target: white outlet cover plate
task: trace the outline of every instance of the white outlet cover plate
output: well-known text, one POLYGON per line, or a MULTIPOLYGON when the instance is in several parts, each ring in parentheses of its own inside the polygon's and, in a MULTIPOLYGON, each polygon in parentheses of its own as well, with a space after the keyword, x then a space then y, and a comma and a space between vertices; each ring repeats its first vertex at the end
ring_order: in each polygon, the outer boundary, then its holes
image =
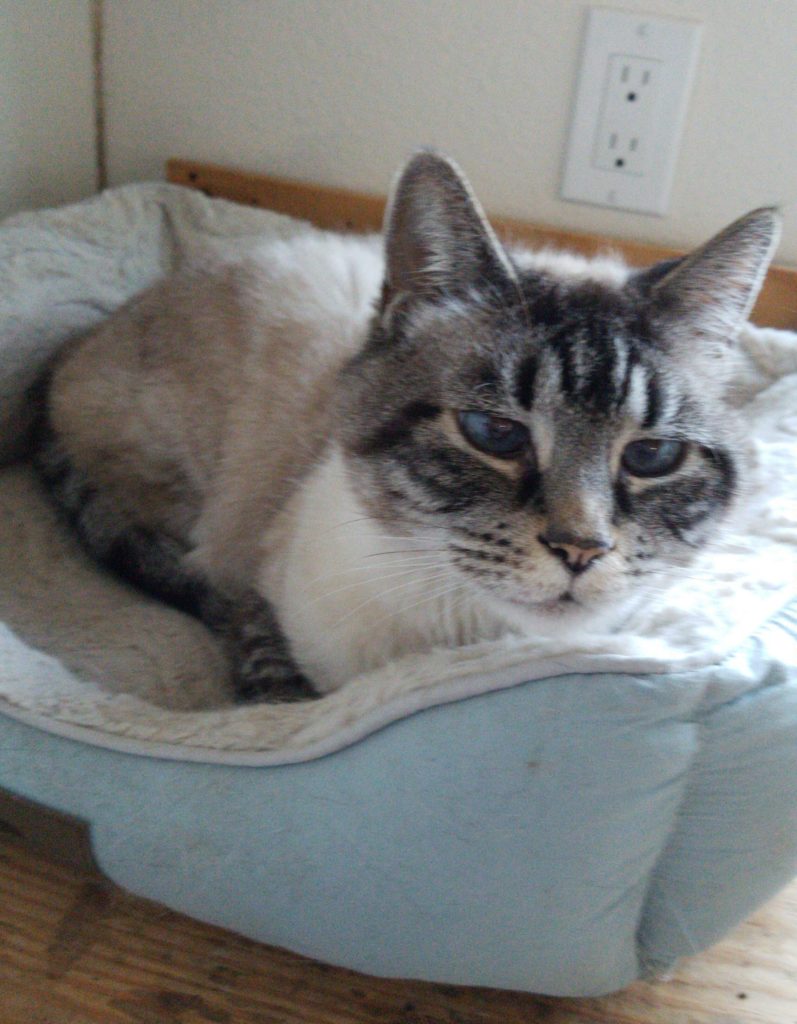
POLYGON ((702 27, 699 23, 677 19, 668 19, 602 8, 590 8, 589 13, 575 107, 571 127, 561 192, 562 198, 625 210, 662 215, 667 212, 681 134, 698 54, 702 27), (598 135, 606 105, 612 59, 621 55, 639 61, 656 61, 658 70, 655 114, 645 139, 646 155, 644 174, 632 173, 625 168, 611 169, 601 160, 598 135))

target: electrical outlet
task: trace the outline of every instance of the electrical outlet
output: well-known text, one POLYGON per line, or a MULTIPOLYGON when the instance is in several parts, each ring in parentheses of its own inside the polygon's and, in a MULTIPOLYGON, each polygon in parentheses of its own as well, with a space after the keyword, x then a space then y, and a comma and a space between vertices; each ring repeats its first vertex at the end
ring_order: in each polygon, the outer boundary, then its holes
POLYGON ((656 72, 659 62, 626 55, 616 55, 609 58, 603 102, 598 122, 593 162, 597 168, 642 176, 647 173, 651 139, 655 131, 659 80, 656 72))
POLYGON ((611 10, 590 8, 577 96, 562 187, 562 198, 635 211, 663 215, 667 210, 686 104, 698 50, 701 26, 693 22, 649 17, 611 10))

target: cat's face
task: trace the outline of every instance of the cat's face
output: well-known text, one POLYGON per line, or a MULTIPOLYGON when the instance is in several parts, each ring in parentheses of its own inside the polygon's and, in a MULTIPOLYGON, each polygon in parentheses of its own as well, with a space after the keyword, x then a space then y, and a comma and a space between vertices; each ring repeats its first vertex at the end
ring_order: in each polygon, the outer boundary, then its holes
POLYGON ((739 470, 734 452, 734 428, 721 397, 725 345, 748 311, 771 252, 776 225, 771 210, 754 213, 683 263, 606 281, 564 275, 542 262, 510 260, 487 228, 460 177, 450 165, 426 153, 409 166, 398 189, 389 221, 386 288, 369 343, 345 374, 340 431, 354 484, 367 509, 394 535, 413 537, 455 571, 460 582, 515 606, 561 617, 576 611, 600 612, 645 584, 663 585, 676 567, 686 564, 716 527, 735 495, 739 470))

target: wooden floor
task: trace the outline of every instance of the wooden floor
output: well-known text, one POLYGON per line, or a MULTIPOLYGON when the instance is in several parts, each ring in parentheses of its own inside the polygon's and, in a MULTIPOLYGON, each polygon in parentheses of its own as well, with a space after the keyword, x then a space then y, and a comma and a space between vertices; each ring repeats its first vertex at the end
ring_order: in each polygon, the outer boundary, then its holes
POLYGON ((0 840, 0 1024, 522 1024, 797 1024, 797 883, 715 949, 689 963, 669 983, 638 984, 620 995, 602 999, 561 1000, 481 989, 464 989, 413 982, 380 981, 308 961, 197 923, 52 863, 9 840, 0 840))

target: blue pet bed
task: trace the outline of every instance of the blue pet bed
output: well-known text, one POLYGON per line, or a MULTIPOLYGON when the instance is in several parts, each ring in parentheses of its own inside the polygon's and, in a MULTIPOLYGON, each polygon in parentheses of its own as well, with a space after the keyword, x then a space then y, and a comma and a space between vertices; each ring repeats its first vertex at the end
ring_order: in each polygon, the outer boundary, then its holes
POLYGON ((0 502, 0 788, 89 822, 94 856, 107 877, 133 892, 260 940, 373 974, 513 988, 556 995, 591 995, 616 990, 714 942, 797 873, 797 338, 785 332, 748 329, 743 338, 735 398, 750 420, 751 493, 728 535, 660 605, 634 618, 622 635, 582 637, 577 648, 512 640, 406 659, 308 705, 234 707, 220 652, 202 626, 99 573, 60 529, 21 456, 27 417, 24 392, 49 354, 183 258, 205 249, 247 245, 314 228, 273 214, 249 210, 172 186, 144 185, 120 189, 74 207, 11 218, 0 229, 0 502))

